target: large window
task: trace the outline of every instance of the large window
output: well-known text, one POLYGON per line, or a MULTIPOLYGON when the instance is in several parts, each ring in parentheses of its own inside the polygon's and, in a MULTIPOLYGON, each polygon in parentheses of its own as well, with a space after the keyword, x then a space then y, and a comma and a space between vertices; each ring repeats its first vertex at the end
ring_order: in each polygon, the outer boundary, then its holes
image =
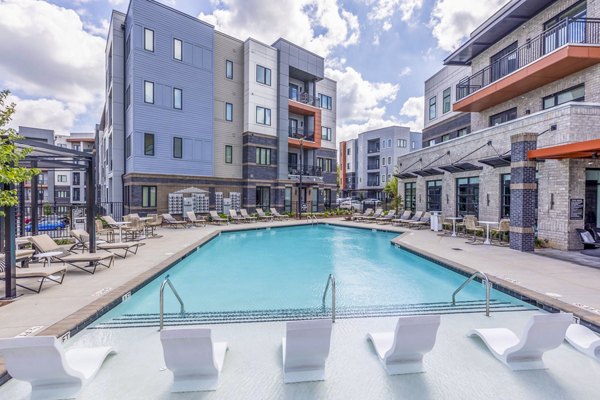
POLYGON ((173 58, 177 60, 182 61, 183 57, 183 42, 179 39, 174 38, 173 41, 173 58))
POLYGON ((178 137, 174 137, 173 140, 173 157, 181 159, 182 157, 182 138, 178 137))
POLYGON ((443 95, 443 112, 444 114, 450 111, 451 109, 451 88, 448 88, 444 90, 443 95))
POLYGON ((153 104, 154 102, 154 83, 150 81, 144 81, 144 102, 147 103, 153 104))
POLYGON ((518 67, 517 52, 516 52, 518 44, 516 41, 499 52, 490 57, 491 73, 491 81, 497 80, 515 71, 518 67))
POLYGON ((155 154, 154 138, 154 134, 149 133, 145 133, 144 136, 144 155, 149 156, 154 156, 155 154))
POLYGON ((324 140, 331 141, 332 139, 332 129, 328 127, 322 127, 322 139, 324 140))
POLYGON ((490 116, 490 126, 494 126, 497 125, 513 120, 517 118, 517 107, 510 109, 500 113, 490 116))
POLYGON ((259 147, 256 147, 256 163, 262 165, 270 165, 271 163, 271 149, 259 147))
POLYGON ((154 52, 154 31, 150 29, 146 28, 144 28, 144 49, 148 51, 154 52))
POLYGON ((226 121, 233 121, 233 104, 229 103, 226 103, 226 108, 225 113, 226 121))
MULTIPOLYGON (((65 190, 60 190, 56 191, 56 197, 59 198, 68 198, 69 196, 69 192, 65 190)), ((43 199, 43 192, 40 191, 41 196, 38 197, 41 199, 43 199)))
POLYGON ((572 101, 585 101, 585 88, 583 84, 582 84, 551 95, 547 96, 543 98, 543 109, 546 109, 554 107, 558 105, 572 101))
POLYGON ((427 202, 426 206, 428 211, 441 211, 442 207, 442 180, 434 180, 430 181, 427 181, 427 202))
POLYGON ((328 158, 326 159, 324 159, 324 172, 333 172, 333 160, 328 158))
POLYGON ((293 100, 298 100, 299 89, 298 85, 291 83, 289 85, 289 98, 293 100))
POLYGON ((432 120, 436 118, 437 110, 437 105, 436 107, 437 98, 435 97, 433 97, 429 99, 429 105, 428 112, 429 120, 432 120))
POLYGON ((60 182, 67 182, 67 175, 59 174, 57 177, 57 181, 60 182))
POLYGON ((322 94, 319 93, 319 95, 320 107, 326 109, 331 110, 332 108, 332 97, 322 94))
POLYGON ((501 218, 510 218, 510 192, 511 174, 501 174, 501 208, 500 210, 501 218))
POLYGON ((126 157, 130 157, 131 156, 132 142, 132 135, 128 135, 126 139, 125 149, 126 151, 126 157))
POLYGON ((81 199, 81 193, 80 188, 74 188, 73 191, 73 196, 72 200, 75 201, 80 201, 81 199))
POLYGON ((231 145, 226 145, 225 148, 225 163, 231 164, 232 162, 232 150, 233 150, 231 145))
POLYGON ((226 78, 229 79, 233 79, 233 62, 229 60, 226 60, 226 78))
POLYGON ((458 178, 456 182, 457 186, 457 215, 473 215, 478 216, 479 206, 479 177, 470 177, 468 178, 458 178))
POLYGON ((331 202, 332 194, 331 189, 324 189, 323 192, 323 198, 324 208, 326 209, 330 209, 331 207, 331 202))
POLYGON ((182 89, 176 88, 174 88, 173 91, 173 108, 181 110, 182 108, 182 89))
POLYGON ((271 125, 271 110, 263 107, 257 106, 256 109, 256 121, 258 124, 267 125, 271 125))
POLYGON ((256 70, 256 81, 263 84, 271 86, 271 70, 268 68, 264 67, 260 65, 257 65, 256 70))
POLYGON ((270 207, 270 187, 257 186, 256 189, 256 206, 257 208, 261 208, 264 210, 268 210, 270 207))
POLYGON ((410 182, 404 184, 404 200, 405 210, 409 210, 414 212, 416 209, 416 182, 410 182))
POLYGON ((146 208, 155 207, 156 207, 156 201, 157 195, 156 186, 142 186, 142 207, 146 208))
POLYGON ((73 185, 80 185, 81 183, 81 174, 78 172, 74 172, 73 175, 73 185))
POLYGON ((582 23, 574 23, 573 21, 587 16, 587 1, 581 1, 568 8, 545 23, 543 28, 545 33, 544 36, 544 55, 567 43, 580 43, 584 41, 586 36, 586 24, 582 23), (561 23, 568 18, 571 23, 561 23))
POLYGON ((407 141, 404 139, 397 139, 397 147, 400 148, 406 148, 407 146, 407 141))

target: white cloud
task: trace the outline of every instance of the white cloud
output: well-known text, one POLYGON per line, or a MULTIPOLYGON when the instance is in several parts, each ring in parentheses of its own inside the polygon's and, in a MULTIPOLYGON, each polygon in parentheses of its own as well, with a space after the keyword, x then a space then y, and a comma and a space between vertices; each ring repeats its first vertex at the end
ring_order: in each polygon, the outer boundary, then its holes
POLYGON ((417 11, 422 8, 423 0, 366 0, 367 5, 371 7, 371 11, 367 14, 367 18, 372 21, 383 23, 382 29, 386 31, 390 30, 396 13, 400 13, 400 19, 404 22, 411 23, 417 11))
POLYGON ((16 104, 15 112, 9 126, 17 130, 19 126, 24 126, 47 129, 51 129, 60 134, 68 134, 72 129, 76 120, 78 113, 82 111, 77 105, 70 106, 60 101, 46 98, 27 100, 21 99, 16 96, 10 95, 7 102, 16 104))
POLYGON ((282 37, 325 57, 337 46, 345 47, 358 43, 360 32, 358 18, 341 7, 336 0, 281 0, 274 2, 259 0, 221 0, 216 2, 217 8, 210 14, 201 14, 197 17, 214 25, 217 29, 244 40, 251 37, 269 44, 282 37))
POLYGON ((400 111, 400 115, 406 126, 408 126, 414 131, 422 131, 424 123, 424 96, 418 97, 411 97, 406 100, 403 105, 400 111))
POLYGON ((398 75, 399 79, 400 78, 411 75, 412 73, 412 68, 409 66, 404 66, 406 67, 402 68, 398 75))
POLYGON ((467 37, 471 32, 509 0, 463 1, 465 0, 437 0, 432 11, 429 24, 432 29, 432 32, 438 43, 439 48, 446 51, 451 51, 458 47, 462 40, 467 37))
POLYGON ((96 25, 92 23, 89 23, 85 25, 86 30, 92 34, 96 36, 100 36, 104 38, 106 38, 106 37, 108 33, 110 22, 108 19, 101 19, 99 25, 96 25))

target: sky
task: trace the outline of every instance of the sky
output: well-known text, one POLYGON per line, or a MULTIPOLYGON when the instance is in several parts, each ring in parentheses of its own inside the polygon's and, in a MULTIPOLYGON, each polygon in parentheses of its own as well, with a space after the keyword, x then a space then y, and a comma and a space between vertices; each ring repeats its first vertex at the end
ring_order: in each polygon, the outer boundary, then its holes
MULTIPOLYGON (((443 59, 464 41, 474 29, 508 0, 473 1, 469 0, 158 0, 163 3, 210 23, 218 30, 244 40, 249 36, 269 44, 281 36, 326 58, 326 76, 337 81, 337 140, 347 140, 364 131, 396 124, 420 131, 423 125, 423 102, 424 81, 443 67, 443 59)), ((95 124, 99 122, 104 101, 104 58, 105 40, 112 9, 126 13, 129 0, 0 0, 0 90, 9 89, 11 93, 10 100, 18 106, 11 125, 15 127, 20 125, 51 129, 60 134, 75 132, 93 132, 95 124)))

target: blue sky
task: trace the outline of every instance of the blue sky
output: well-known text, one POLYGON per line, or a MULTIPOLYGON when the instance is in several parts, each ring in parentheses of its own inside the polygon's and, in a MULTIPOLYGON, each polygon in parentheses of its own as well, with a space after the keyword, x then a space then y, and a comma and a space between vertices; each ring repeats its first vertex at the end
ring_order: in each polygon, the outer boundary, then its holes
MULTIPOLYGON (((212 23, 217 29, 242 39, 249 36, 270 43, 281 36, 326 57, 326 75, 338 81, 338 140, 356 136, 357 132, 392 124, 403 124, 419 130, 422 125, 423 91, 424 81, 442 67, 442 61, 474 28, 507 0, 489 0, 478 2, 459 0, 159 0, 169 6, 212 23)), ((92 131, 99 119, 103 102, 104 68, 104 39, 111 10, 126 11, 129 0, 0 0, 0 53, 4 55, 0 61, 0 88, 10 89, 18 110, 13 124, 52 128, 60 133, 92 131)))

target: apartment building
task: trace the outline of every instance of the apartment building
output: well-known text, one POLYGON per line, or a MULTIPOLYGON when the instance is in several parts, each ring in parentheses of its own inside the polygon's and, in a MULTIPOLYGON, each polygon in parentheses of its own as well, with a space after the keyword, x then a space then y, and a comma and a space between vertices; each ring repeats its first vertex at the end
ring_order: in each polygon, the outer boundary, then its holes
MULTIPOLYGON (((473 214, 484 220, 510 219, 510 248, 533 252, 535 236, 550 246, 560 249, 577 249, 583 247, 575 229, 600 225, 597 215, 600 183, 600 163, 597 158, 600 148, 600 24, 600 2, 596 0, 583 1, 571 0, 544 1, 514 0, 506 4, 473 32, 467 41, 445 59, 445 64, 471 68, 469 74, 452 87, 455 94, 452 107, 454 113, 470 113, 471 133, 445 141, 401 157, 399 190, 409 210, 440 210, 446 216, 473 214)), ((441 87, 451 84, 452 78, 441 87)))
MULTIPOLYGON (((55 181, 55 175, 54 171, 48 170, 42 170, 40 175, 38 177, 38 200, 40 204, 52 202, 55 196, 55 189, 54 185, 55 181)), ((33 140, 52 145, 54 144, 54 130, 20 126, 18 128, 18 135, 26 139, 33 140)), ((25 182, 24 186, 25 190, 24 196, 25 204, 30 205, 31 203, 31 182, 25 182)))
POLYGON ((336 191, 336 82, 324 77, 324 59, 282 38, 269 45, 250 38, 242 40, 217 31, 209 24, 152 0, 131 0, 126 15, 113 10, 106 47, 106 105, 99 125, 98 142, 100 193, 102 202, 124 202, 126 210, 133 212, 168 212, 168 194, 191 187, 203 190, 210 199, 210 208, 218 208, 219 199, 239 194, 243 208, 276 207, 290 212, 299 201, 314 212, 329 207, 336 191))
POLYGON ((340 180, 342 184, 341 189, 344 195, 356 195, 366 198, 383 199, 383 189, 387 183, 397 171, 397 164, 401 156, 421 148, 422 144, 421 133, 411 132, 409 128, 398 126, 392 126, 360 133, 357 138, 340 143, 340 180))
MULTIPOLYGON (((54 170, 55 179, 54 183, 55 191, 54 203, 58 205, 79 204, 85 204, 87 193, 85 172, 81 171, 65 170, 54 170)), ((68 136, 55 136, 55 142, 56 146, 84 152, 93 152, 95 145, 95 133, 72 133, 68 136)))

